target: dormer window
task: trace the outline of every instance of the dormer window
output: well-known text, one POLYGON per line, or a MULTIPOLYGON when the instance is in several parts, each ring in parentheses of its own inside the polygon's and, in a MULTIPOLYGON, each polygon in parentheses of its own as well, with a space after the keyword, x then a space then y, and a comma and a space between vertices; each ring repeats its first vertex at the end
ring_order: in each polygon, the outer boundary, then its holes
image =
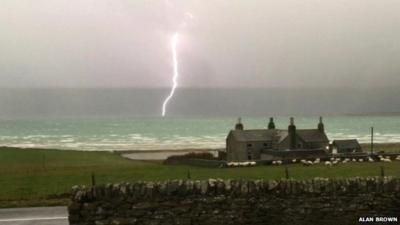
POLYGON ((272 142, 267 142, 263 143, 264 148, 271 149, 272 149, 272 142))

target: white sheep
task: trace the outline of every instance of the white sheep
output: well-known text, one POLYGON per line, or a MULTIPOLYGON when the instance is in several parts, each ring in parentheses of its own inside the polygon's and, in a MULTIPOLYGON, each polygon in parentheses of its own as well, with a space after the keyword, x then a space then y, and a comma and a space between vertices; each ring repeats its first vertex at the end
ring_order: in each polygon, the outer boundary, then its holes
POLYGON ((369 162, 374 162, 374 161, 370 156, 368 159, 369 162))
POLYGON ((232 162, 231 161, 230 166, 238 167, 239 166, 239 162, 232 162))
POLYGON ((238 167, 239 165, 239 163, 237 162, 228 162, 227 165, 229 167, 238 167))
POLYGON ((329 161, 325 161, 324 165, 325 163, 325 166, 332 166, 332 163, 329 161))
POLYGON ((297 161, 297 159, 293 159, 292 162, 292 163, 296 163, 297 161))
POLYGON ((242 166, 244 166, 246 167, 250 165, 250 162, 244 162, 243 161, 242 166))
POLYGON ((359 159, 358 162, 364 162, 364 159, 359 159))
POLYGON ((280 161, 279 159, 277 162, 277 165, 281 165, 282 163, 281 159, 280 161))
POLYGON ((391 160, 392 159, 383 158, 382 161, 385 162, 389 162, 390 164, 391 160))
POLYGON ((250 162, 250 164, 251 166, 255 166, 257 164, 255 163, 257 162, 254 161, 250 162))
POLYGON ((354 157, 352 160, 353 162, 357 162, 357 161, 354 157))

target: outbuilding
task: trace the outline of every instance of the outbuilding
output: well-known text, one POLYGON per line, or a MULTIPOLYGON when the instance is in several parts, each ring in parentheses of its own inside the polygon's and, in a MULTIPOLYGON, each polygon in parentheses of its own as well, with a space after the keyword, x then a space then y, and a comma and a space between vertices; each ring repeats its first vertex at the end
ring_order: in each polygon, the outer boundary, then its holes
POLYGON ((347 139, 345 140, 334 140, 332 143, 332 153, 360 153, 362 152, 362 148, 358 141, 355 139, 347 139))

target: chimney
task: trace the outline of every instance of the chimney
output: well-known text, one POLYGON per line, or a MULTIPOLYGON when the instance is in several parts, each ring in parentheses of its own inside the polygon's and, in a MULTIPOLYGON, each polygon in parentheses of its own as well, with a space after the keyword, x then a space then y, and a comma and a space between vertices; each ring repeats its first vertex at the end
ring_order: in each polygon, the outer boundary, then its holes
POLYGON ((237 124, 235 126, 235 130, 243 130, 244 128, 242 123, 241 122, 241 117, 239 117, 238 120, 237 124))
POLYGON ((273 119, 273 117, 270 117, 270 120, 268 125, 268 129, 275 129, 275 125, 273 119))
POLYGON ((323 133, 324 131, 324 125, 322 119, 322 117, 319 118, 318 130, 323 133))
POLYGON ((289 124, 288 129, 289 141, 290 149, 296 149, 296 126, 294 124, 294 119, 292 116, 290 119, 290 126, 289 124))

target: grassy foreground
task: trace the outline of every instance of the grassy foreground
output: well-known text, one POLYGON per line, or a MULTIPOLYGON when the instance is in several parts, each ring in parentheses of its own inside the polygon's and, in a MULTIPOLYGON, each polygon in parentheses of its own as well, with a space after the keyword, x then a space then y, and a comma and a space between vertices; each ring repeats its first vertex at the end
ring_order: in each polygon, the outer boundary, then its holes
MULTIPOLYGON (((91 181, 91 173, 94 172, 97 184, 144 180, 186 179, 189 171, 192 179, 224 178, 245 179, 281 179, 285 174, 283 166, 263 166, 247 168, 226 168, 222 169, 194 167, 181 165, 164 165, 160 162, 138 161, 128 160, 116 154, 105 152, 89 152, 34 149, 22 149, 1 147, 0 152, 0 207, 12 207, 50 205, 64 205, 68 203, 68 193, 73 185, 89 185, 91 181)), ((380 174, 380 165, 385 167, 385 175, 400 176, 400 161, 390 163, 355 163, 345 164, 330 168, 320 165, 305 167, 297 164, 288 166, 290 177, 297 179, 316 177, 343 177, 366 176, 376 176, 380 174)))

